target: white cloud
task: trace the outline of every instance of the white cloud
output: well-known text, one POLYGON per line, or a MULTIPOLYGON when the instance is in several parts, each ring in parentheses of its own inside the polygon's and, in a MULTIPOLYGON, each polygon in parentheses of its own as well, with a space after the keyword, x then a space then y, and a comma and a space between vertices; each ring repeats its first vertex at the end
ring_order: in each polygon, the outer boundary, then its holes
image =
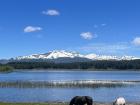
POLYGON ((140 37, 137 37, 133 39, 132 43, 137 46, 140 46, 140 37))
POLYGON ((91 32, 82 32, 80 35, 81 37, 87 40, 91 40, 93 38, 97 37, 96 33, 94 36, 91 32))
POLYGON ((24 32, 29 33, 29 32, 33 32, 42 30, 42 28, 40 27, 28 26, 24 28, 24 32))
POLYGON ((49 10, 45 11, 42 11, 42 14, 52 16, 56 16, 60 15, 59 11, 55 10, 49 10))

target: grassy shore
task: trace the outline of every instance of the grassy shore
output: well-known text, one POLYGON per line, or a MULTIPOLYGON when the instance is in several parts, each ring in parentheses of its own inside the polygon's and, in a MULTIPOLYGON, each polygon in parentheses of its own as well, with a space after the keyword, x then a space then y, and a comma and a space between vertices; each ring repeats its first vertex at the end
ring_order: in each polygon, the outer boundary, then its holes
MULTIPOLYGON (((62 102, 58 103, 4 103, 0 102, 0 105, 69 105, 69 103, 60 103, 62 102)), ((104 103, 94 102, 93 105, 114 105, 111 103, 104 103)), ((126 105, 140 105, 140 103, 126 103, 126 105)))
POLYGON ((0 105, 68 105, 68 103, 6 103, 0 102, 0 105))
POLYGON ((0 72, 12 72, 12 71, 14 68, 10 66, 4 65, 0 65, 0 72))

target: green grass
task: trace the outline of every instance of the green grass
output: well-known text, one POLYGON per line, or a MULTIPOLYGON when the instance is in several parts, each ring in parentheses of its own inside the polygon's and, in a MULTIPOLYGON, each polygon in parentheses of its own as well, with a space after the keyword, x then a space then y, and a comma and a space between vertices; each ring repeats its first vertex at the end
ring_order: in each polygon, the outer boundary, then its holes
POLYGON ((65 103, 2 103, 1 101, 0 105, 69 105, 65 103))

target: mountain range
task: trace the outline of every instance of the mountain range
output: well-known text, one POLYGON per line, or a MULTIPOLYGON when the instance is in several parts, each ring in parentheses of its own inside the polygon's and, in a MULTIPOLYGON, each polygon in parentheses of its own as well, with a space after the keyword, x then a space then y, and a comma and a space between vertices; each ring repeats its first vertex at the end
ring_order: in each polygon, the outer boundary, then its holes
POLYGON ((94 60, 131 60, 140 59, 140 58, 133 56, 119 56, 103 55, 98 55, 93 53, 84 55, 85 54, 81 54, 77 52, 72 51, 58 50, 53 50, 55 51, 51 51, 47 53, 41 54, 34 54, 26 56, 19 56, 13 59, 18 60, 40 60, 38 59, 46 60, 50 60, 65 59, 79 59, 94 60))

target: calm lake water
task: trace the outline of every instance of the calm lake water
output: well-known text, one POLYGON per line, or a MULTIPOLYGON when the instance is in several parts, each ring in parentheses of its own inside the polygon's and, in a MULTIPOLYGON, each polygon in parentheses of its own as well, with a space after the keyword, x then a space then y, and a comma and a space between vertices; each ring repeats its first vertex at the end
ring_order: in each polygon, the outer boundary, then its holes
POLYGON ((20 71, 17 70, 11 73, 1 73, 0 76, 0 81, 2 84, 0 84, 0 101, 7 102, 35 102, 60 101, 69 102, 71 98, 77 95, 87 95, 93 97, 94 101, 105 102, 112 102, 117 97, 121 96, 125 97, 127 101, 132 102, 140 102, 140 72, 136 71, 73 71, 47 71, 43 70, 35 71, 30 71, 28 70, 20 71), (130 85, 120 86, 121 85, 111 86, 105 86, 93 87, 90 85, 86 86, 88 80, 93 82, 96 80, 101 80, 101 82, 106 80, 111 81, 139 81, 130 85), (39 83, 41 83, 40 85, 42 85, 42 82, 43 80, 43 83, 48 82, 56 83, 63 82, 63 85, 64 85, 68 82, 72 81, 72 83, 76 81, 81 81, 77 83, 83 84, 79 86, 79 87, 75 85, 64 87, 66 86, 58 86, 57 85, 49 87, 49 86, 41 86, 43 87, 38 86, 32 87, 32 82, 39 83), (3 83, 8 82, 8 84, 4 85, 3 84, 3 83), (9 84, 14 82, 14 85, 9 85, 9 84), (26 83, 24 82, 30 82, 31 84, 26 83), (85 82, 80 82, 83 81, 85 82), (28 86, 23 86, 26 85, 28 86))

